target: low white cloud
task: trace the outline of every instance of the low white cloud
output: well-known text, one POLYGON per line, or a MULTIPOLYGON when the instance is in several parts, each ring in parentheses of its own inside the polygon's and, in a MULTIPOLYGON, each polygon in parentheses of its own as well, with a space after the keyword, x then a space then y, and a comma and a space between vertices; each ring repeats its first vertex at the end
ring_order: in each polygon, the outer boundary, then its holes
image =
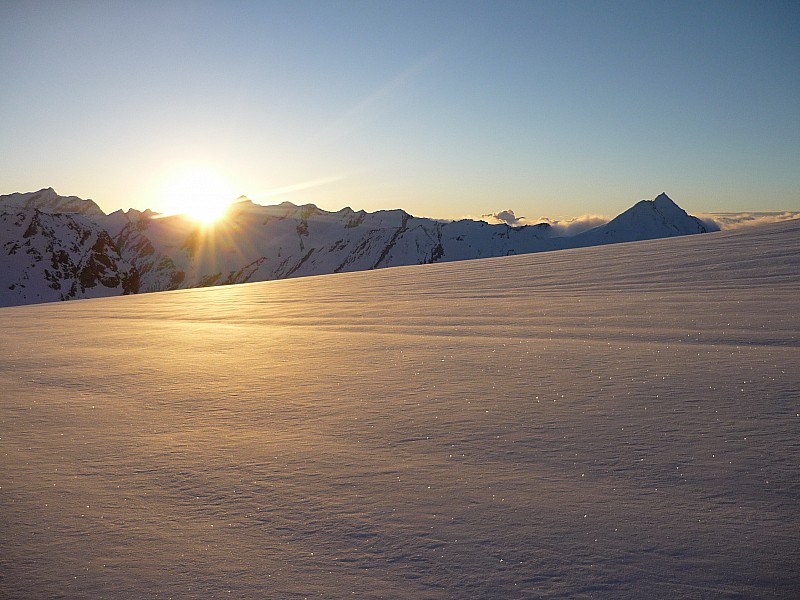
MULTIPOLYGON (((604 225, 611 220, 606 216, 589 214, 566 220, 555 220, 544 217, 533 219, 517 215, 511 208, 494 213, 485 214, 478 218, 472 217, 465 217, 470 219, 484 221, 490 224, 504 224, 515 227, 548 223, 552 228, 552 237, 572 237, 590 229, 604 225)), ((792 211, 784 212, 753 212, 731 213, 701 213, 694 215, 699 219, 712 231, 721 230, 727 230, 795 219, 800 219, 800 212, 792 211)))
POLYGON ((569 220, 555 221, 543 218, 538 222, 548 222, 551 226, 555 235, 561 237, 571 237, 593 228, 603 225, 609 222, 609 218, 604 216, 587 214, 569 220))
POLYGON ((589 214, 567 220, 553 220, 546 217, 541 217, 537 219, 530 219, 523 216, 518 217, 512 209, 508 209, 499 212, 482 215, 479 219, 491 224, 505 224, 516 227, 527 225, 535 225, 547 222, 552 228, 553 235, 560 237, 570 237, 590 229, 606 224, 610 220, 605 216, 589 214))
POLYGON ((732 213, 716 213, 698 214, 697 217, 705 223, 723 230, 728 230, 740 228, 784 221, 800 218, 800 212, 754 212, 732 213))
POLYGON ((517 217, 512 209, 508 209, 495 213, 485 214, 481 216, 479 220, 482 220, 490 224, 506 224, 512 226, 519 226, 533 224, 524 217, 517 217))

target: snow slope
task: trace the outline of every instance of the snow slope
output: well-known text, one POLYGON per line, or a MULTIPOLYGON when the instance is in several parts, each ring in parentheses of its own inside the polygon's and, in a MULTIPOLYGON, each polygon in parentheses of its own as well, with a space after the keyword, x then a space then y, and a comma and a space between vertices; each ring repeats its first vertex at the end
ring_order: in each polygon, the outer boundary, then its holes
POLYGON ((240 285, 0 309, 0 516, 0 598, 796 598, 800 583, 800 221, 745 230, 557 252, 240 285))

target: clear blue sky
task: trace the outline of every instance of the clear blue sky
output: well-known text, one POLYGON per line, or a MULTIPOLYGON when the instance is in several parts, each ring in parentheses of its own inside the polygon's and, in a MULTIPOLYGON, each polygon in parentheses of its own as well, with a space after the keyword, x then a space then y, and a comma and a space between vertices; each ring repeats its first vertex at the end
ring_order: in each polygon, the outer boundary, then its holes
POLYGON ((60 193, 94 198, 105 211, 131 207, 159 209, 160 194, 177 169, 198 166, 218 172, 240 192, 267 204, 284 200, 335 210, 347 205, 357 209, 403 208, 416 215, 447 218, 511 209, 529 218, 618 213, 636 201, 666 191, 690 212, 800 209, 800 2, 599 2, 442 2, 230 1, 42 2, 3 0, 0 9, 0 194, 54 186, 60 193), (259 196, 283 188, 285 194, 259 196))

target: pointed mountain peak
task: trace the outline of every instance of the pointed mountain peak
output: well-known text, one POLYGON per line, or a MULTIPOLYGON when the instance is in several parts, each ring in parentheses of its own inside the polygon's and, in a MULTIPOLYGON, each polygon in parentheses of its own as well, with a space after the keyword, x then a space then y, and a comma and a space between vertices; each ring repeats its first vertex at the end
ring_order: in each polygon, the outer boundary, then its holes
POLYGON ((654 200, 641 200, 632 207, 605 224, 580 234, 575 238, 585 245, 601 244, 625 241, 634 241, 708 232, 706 226, 695 217, 688 214, 665 193, 661 193, 654 200))
POLYGON ((655 210, 671 219, 679 219, 683 217, 688 217, 689 215, 665 193, 660 193, 654 200, 652 204, 655 210))
POLYGON ((245 195, 241 195, 233 201, 227 209, 227 213, 230 215, 242 214, 260 210, 265 207, 255 203, 245 195))
POLYGON ((667 206, 677 206, 673 200, 664 192, 663 192, 654 199, 654 203, 658 206, 658 205, 667 206))
POLYGON ((663 192, 652 200, 642 200, 638 202, 632 207, 620 215, 621 216, 631 213, 636 215, 656 213, 673 215, 678 214, 686 214, 684 210, 670 198, 667 194, 663 192))
POLYGON ((230 206, 236 208, 249 207, 255 205, 253 201, 245 195, 241 195, 231 202, 230 206))

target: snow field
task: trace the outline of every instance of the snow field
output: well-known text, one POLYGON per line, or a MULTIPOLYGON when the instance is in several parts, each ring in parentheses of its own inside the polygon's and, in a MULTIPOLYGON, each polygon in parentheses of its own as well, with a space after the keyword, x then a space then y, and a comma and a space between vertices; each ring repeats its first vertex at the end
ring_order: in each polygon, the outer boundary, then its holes
POLYGON ((750 230, 495 259, 5 309, 1 309, 0 424, 0 596, 10 598, 306 598, 793 598, 800 587, 800 545, 797 510, 800 493, 800 300, 800 222, 791 222, 750 230))

